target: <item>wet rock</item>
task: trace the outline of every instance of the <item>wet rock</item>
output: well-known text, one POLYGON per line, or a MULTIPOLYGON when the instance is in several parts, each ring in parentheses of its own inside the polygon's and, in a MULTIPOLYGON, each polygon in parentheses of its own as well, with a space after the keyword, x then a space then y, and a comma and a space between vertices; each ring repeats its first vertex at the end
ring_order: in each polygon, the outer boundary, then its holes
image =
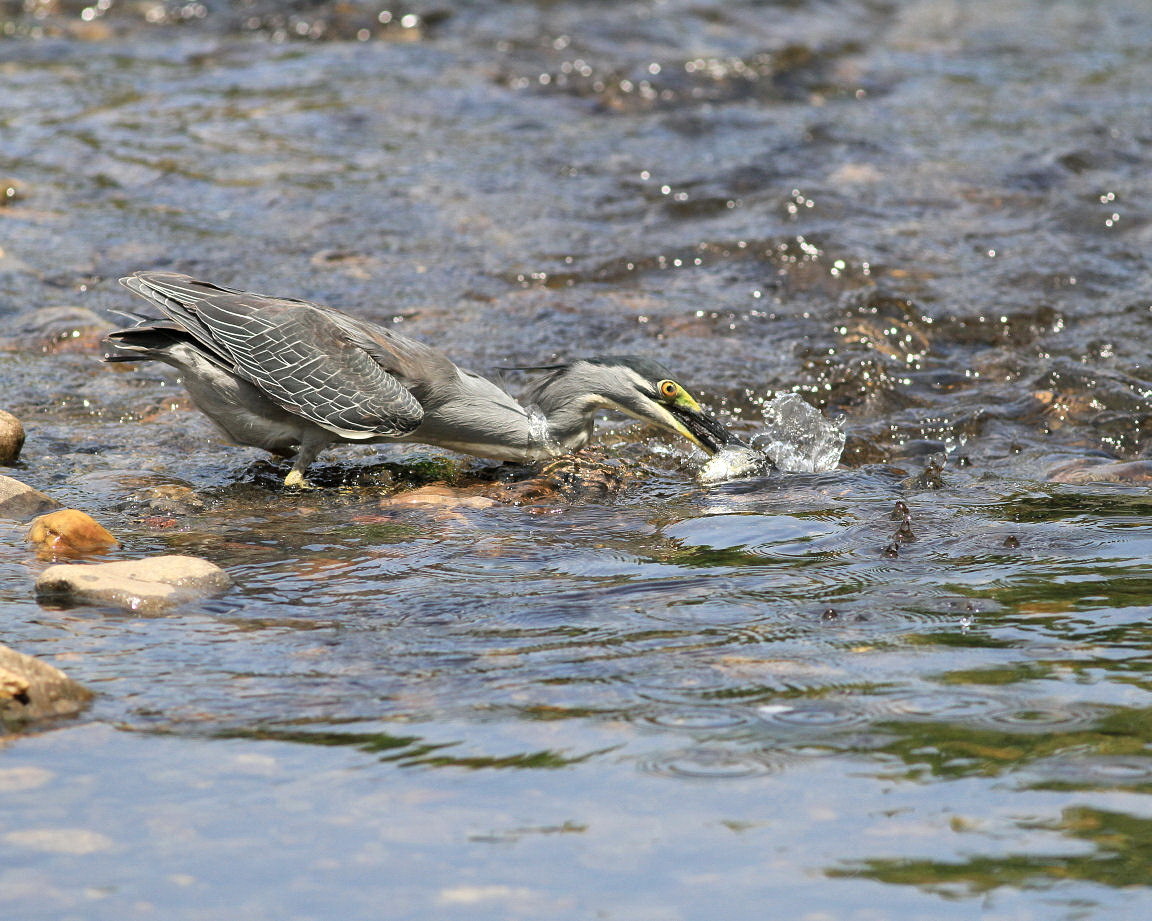
POLYGON ((432 485, 398 493, 381 500, 379 504, 383 508, 429 508, 446 509, 469 508, 477 509, 490 507, 498 504, 496 500, 473 491, 445 486, 432 485))
POLYGON ((57 306, 31 310, 5 321, 4 334, 0 336, 0 351, 17 352, 51 352, 74 351, 88 352, 96 349, 103 338, 114 327, 110 322, 88 309, 74 306, 57 306))
POLYGON ((25 520, 52 510, 61 508, 61 504, 47 495, 13 478, 0 475, 0 518, 25 520))
POLYGON ((23 425, 18 418, 4 410, 0 410, 0 466, 11 466, 17 462, 25 440, 25 433, 23 425))
POLYGON ((191 556, 167 555, 132 561, 86 564, 59 564, 48 567, 35 582, 39 601, 51 601, 75 604, 107 604, 146 614, 158 613, 176 604, 225 590, 232 582, 226 572, 211 562, 191 556))
POLYGON ((906 518, 901 524, 895 533, 894 540, 897 543, 907 543, 916 541, 917 537, 912 528, 910 520, 906 518))
POLYGON ((70 715, 80 712, 93 696, 86 688, 66 676, 62 671, 35 658, 0 645, 0 729, 10 731, 37 720, 70 715))
POLYGON ((904 487, 912 489, 939 489, 944 487, 943 471, 946 465, 946 455, 942 453, 928 456, 923 471, 902 481, 904 487))
POLYGON ((873 437, 867 437, 859 433, 846 433, 846 440, 841 462, 847 466, 857 467, 869 464, 885 463, 889 458, 889 449, 881 444, 873 437))
POLYGON ((1047 477, 1051 482, 1074 484, 1081 484, 1097 482, 1124 483, 1144 483, 1152 481, 1152 461, 1144 460, 1125 462, 1097 462, 1086 458, 1056 467, 1049 471, 1047 477))
POLYGON ((80 557, 103 552, 119 545, 117 539, 89 515, 76 509, 65 508, 33 519, 25 540, 36 546, 39 555, 54 559, 61 557, 80 557))
POLYGON ((566 455, 556 459, 526 479, 520 479, 503 484, 494 494, 502 501, 514 504, 527 504, 552 501, 571 501, 604 499, 620 492, 628 482, 628 469, 593 450, 586 450, 576 454, 566 455))
POLYGON ((924 458, 929 458, 933 455, 946 455, 946 446, 944 442, 930 439, 910 439, 894 447, 891 453, 892 459, 897 461, 924 458))
POLYGON ((142 488, 135 493, 131 505, 135 505, 139 512, 155 516, 184 516, 204 510, 205 503, 192 487, 179 484, 160 484, 142 488))

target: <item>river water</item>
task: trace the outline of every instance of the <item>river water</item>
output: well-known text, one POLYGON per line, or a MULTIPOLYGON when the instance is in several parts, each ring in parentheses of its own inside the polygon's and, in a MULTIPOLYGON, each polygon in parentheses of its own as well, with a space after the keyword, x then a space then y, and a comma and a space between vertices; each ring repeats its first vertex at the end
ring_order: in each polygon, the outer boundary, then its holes
POLYGON ((1151 577, 1152 299, 1152 8, 1134 0, 856 0, 344 4, 179 3, 0 3, 0 406, 23 418, 29 438, 15 476, 96 517, 123 541, 111 559, 181 551, 224 565, 235 587, 157 617, 36 604, 32 583, 41 568, 16 522, 0 522, 0 639, 64 668, 98 695, 83 717, 10 740, 0 752, 0 905, 20 919, 801 919, 805 921, 1138 919, 1152 916, 1152 581, 1151 577), (699 454, 635 426, 604 420, 597 457, 625 484, 479 508, 381 506, 385 493, 444 477, 457 484, 495 475, 483 465, 416 448, 331 450, 316 468, 317 490, 287 493, 260 452, 223 443, 165 368, 100 365, 98 339, 111 309, 139 309, 115 279, 140 268, 171 268, 224 284, 336 305, 438 344, 464 365, 524 385, 507 367, 615 351, 658 357, 747 437, 772 393, 796 392, 843 426, 848 442, 838 470, 698 485, 699 454))

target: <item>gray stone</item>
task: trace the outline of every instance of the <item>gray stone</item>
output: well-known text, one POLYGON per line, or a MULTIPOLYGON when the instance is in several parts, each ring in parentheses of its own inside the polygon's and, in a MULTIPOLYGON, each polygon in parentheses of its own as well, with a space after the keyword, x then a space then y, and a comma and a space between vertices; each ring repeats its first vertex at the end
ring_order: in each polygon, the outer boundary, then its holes
POLYGON ((72 715, 83 709, 93 696, 87 688, 71 679, 60 670, 37 659, 0 644, 0 730, 10 731, 38 720, 72 715))
POLYGON ((36 516, 62 507, 61 503, 41 492, 13 478, 0 475, 0 518, 26 520, 36 516))
POLYGON ((36 581, 38 600, 82 604, 107 604, 144 614, 159 613, 177 604, 225 590, 232 583, 226 572, 211 562, 191 556, 165 555, 129 561, 87 564, 60 564, 47 567, 36 581))

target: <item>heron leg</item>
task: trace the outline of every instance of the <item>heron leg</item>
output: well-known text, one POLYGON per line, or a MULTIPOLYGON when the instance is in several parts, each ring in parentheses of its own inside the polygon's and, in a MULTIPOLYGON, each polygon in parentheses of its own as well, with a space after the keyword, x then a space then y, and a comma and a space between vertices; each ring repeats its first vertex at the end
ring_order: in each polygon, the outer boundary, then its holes
POLYGON ((285 487, 298 488, 309 488, 305 475, 308 468, 329 443, 329 439, 304 436, 302 440, 292 468, 285 478, 284 483, 285 487))

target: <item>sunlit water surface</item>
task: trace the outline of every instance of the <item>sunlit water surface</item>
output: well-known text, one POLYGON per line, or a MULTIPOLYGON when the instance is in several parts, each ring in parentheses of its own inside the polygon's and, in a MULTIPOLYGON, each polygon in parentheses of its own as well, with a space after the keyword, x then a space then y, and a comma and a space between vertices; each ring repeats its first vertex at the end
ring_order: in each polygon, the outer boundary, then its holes
MULTIPOLYGON (((99 695, 83 718, 10 741, 0 753, 0 905, 20 919, 824 919, 1134 919, 1152 916, 1151 506, 1143 463, 1150 445, 1152 14, 1138 4, 1110 2, 573 3, 414 4, 394 12, 355 3, 330 6, 2 4, 0 135, 0 405, 24 419, 30 438, 16 476, 97 517, 124 541, 112 559, 179 551, 215 560, 235 579, 231 591, 154 618, 35 603, 36 561, 17 522, 0 522, 0 640, 60 665, 99 695), (768 394, 796 390, 848 433, 840 469, 699 485, 700 455, 623 424, 601 426, 606 459, 628 475, 625 487, 487 508, 381 508, 383 494, 427 480, 433 452, 344 449, 325 455, 315 491, 285 493, 257 452, 223 444, 164 369, 100 366, 97 328, 43 307, 130 308, 117 276, 149 266, 341 306, 435 343, 480 372, 612 351, 655 355, 748 437, 768 394)), ((454 481, 492 474, 460 463, 454 481)))

